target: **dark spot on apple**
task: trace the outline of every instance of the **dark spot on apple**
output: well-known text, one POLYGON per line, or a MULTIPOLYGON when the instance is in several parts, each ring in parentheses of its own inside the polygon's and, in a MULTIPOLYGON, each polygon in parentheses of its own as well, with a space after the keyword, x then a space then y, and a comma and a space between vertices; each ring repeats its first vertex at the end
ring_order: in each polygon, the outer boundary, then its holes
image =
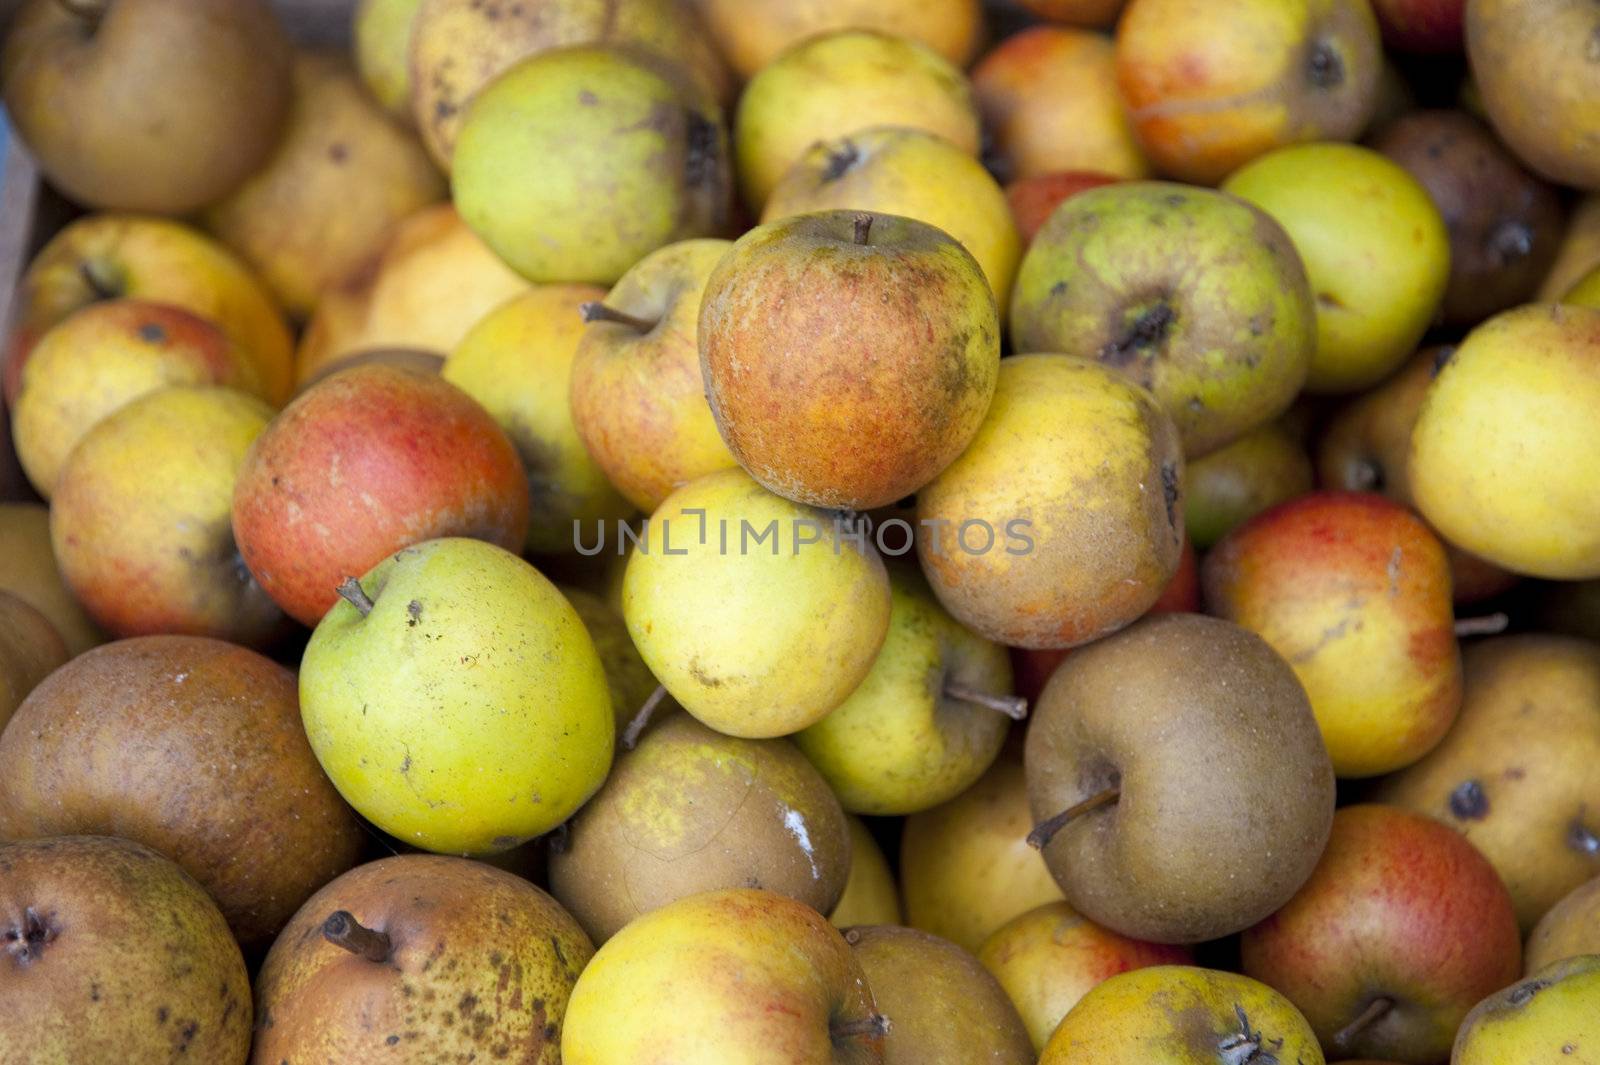
POLYGON ((1163 464, 1161 468, 1161 477, 1167 518, 1170 526, 1176 530, 1179 523, 1176 511, 1176 505, 1179 495, 1179 486, 1178 471, 1175 464, 1169 462, 1163 464))
POLYGON ((1600 856, 1600 838, 1579 820, 1575 820, 1570 827, 1567 836, 1567 842, 1573 849, 1590 856, 1600 856))
POLYGON ((1449 807, 1452 814, 1460 820, 1481 820, 1488 816, 1490 808, 1488 796, 1481 783, 1474 778, 1463 782, 1452 791, 1449 798, 1449 807))
POLYGON ((458 109, 456 105, 446 100, 439 100, 435 102, 434 111, 435 119, 441 121, 449 118, 455 114, 458 109))
POLYGON ((1333 310, 1345 310, 1345 306, 1339 298, 1332 293, 1325 291, 1319 291, 1316 295, 1316 300, 1320 306, 1333 310))
POLYGON ((581 105, 586 106, 594 106, 598 104, 599 100, 595 93, 587 89, 582 89, 578 94, 578 100, 581 105))
POLYGON ((1151 303, 1139 308, 1118 337, 1103 347, 1098 354, 1100 361, 1125 369, 1139 356, 1147 357, 1165 341, 1177 319, 1177 313, 1164 298, 1159 298, 1151 303))
POLYGON ((1343 61, 1331 45, 1325 41, 1317 41, 1312 44, 1307 61, 1307 80, 1313 87, 1321 89, 1331 89, 1339 86, 1345 81, 1345 73, 1343 61))
POLYGON ((165 330, 159 323, 151 322, 145 322, 138 328, 138 336, 143 340, 149 343, 162 343, 168 338, 165 330))
POLYGON ((348 160, 350 153, 348 146, 341 142, 336 142, 329 147, 328 152, 329 157, 332 162, 337 165, 341 165, 348 160))
POLYGON ((1363 456, 1352 462, 1349 468, 1347 488, 1356 491, 1382 492, 1386 481, 1384 471, 1381 465, 1370 457, 1363 456))
POLYGON ((1536 979, 1525 982, 1513 988, 1507 996, 1508 1003, 1513 1006, 1522 1006, 1532 1000, 1537 994, 1551 985, 1549 980, 1536 979))
POLYGON ((860 153, 854 143, 847 139, 842 141, 835 147, 829 150, 827 163, 821 177, 822 183, 828 183, 839 179, 853 167, 860 159, 860 153))
POLYGON ((158 1024, 165 1024, 169 1017, 169 1009, 165 1005, 157 1008, 156 1015, 158 1024))
POLYGON ((1068 282, 1064 279, 1056 282, 1048 292, 1053 297, 1058 297, 1066 294, 1069 288, 1068 282))
POLYGON ((720 181, 722 145, 717 127, 698 112, 686 107, 683 114, 685 145, 684 166, 684 181, 689 190, 716 185, 720 181))
POLYGON ((392 1034, 387 1036, 385 1040, 386 1045, 391 1046, 397 1045, 400 1041, 400 1038, 398 1034, 392 1034))
POLYGON ((1519 220, 1510 220, 1502 223, 1490 232, 1486 241, 1486 249, 1496 264, 1504 268, 1532 254, 1535 234, 1526 223, 1519 220))
POLYGON ((422 612, 422 605, 419 600, 412 599, 408 604, 407 609, 408 618, 407 625, 414 628, 418 623, 422 612))

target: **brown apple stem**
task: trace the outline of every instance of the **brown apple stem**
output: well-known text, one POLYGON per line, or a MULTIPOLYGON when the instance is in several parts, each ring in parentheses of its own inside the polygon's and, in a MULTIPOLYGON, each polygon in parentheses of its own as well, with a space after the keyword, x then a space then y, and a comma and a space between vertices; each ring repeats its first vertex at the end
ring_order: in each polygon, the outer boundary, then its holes
POLYGON ((1390 1012, 1394 1005, 1393 999, 1381 996, 1372 1000, 1358 1016, 1333 1036, 1333 1044, 1341 1050, 1348 1050, 1352 1041, 1363 1032, 1390 1012))
POLYGON ((649 724, 656 710, 667 693, 664 685, 658 685, 628 724, 623 733, 622 742, 625 749, 632 750, 649 724))
POLYGON ((867 213, 860 213, 854 216, 854 243, 858 245, 867 245, 869 241, 869 235, 874 219, 872 215, 867 213))
POLYGON ((375 963, 385 962, 389 959, 392 947, 390 938, 384 933, 364 926, 348 911, 340 910, 330 915, 323 924, 322 935, 328 942, 375 963))
POLYGON ((1454 633, 1457 638, 1497 635, 1505 631, 1509 623, 1508 615, 1502 611, 1483 616, 1459 619, 1454 623, 1454 633))
POLYGON ((1005 714, 1014 720, 1020 721, 1026 719, 1028 712, 1028 704, 1025 698, 1013 695, 997 695, 948 681, 943 688, 943 692, 947 697, 981 706, 1005 714))
POLYGON ((1066 824, 1075 818, 1100 807, 1116 802, 1120 796, 1120 785, 1108 788, 1037 825, 1028 835, 1026 841, 1033 848, 1042 850, 1066 824))
POLYGON ((357 579, 353 577, 345 577, 336 588, 337 594, 357 609, 363 618, 368 617, 375 605, 372 599, 367 595, 357 579))
POLYGON ((860 1038, 878 1039, 887 1035, 893 1026, 888 1017, 875 1011, 865 1017, 850 1021, 836 1021, 830 1024, 830 1035, 834 1043, 860 1038))
POLYGON ((579 310, 584 322, 607 321, 627 326, 641 333, 651 332, 658 323, 645 320, 610 307, 599 301, 590 301, 580 304, 579 310))

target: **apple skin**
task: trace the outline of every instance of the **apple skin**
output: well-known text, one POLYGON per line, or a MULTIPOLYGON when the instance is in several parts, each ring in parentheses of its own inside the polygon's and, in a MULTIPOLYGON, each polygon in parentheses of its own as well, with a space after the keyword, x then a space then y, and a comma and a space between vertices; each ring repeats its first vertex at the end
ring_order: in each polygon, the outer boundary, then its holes
POLYGON ((1437 54, 1459 53, 1465 49, 1464 28, 1466 0, 1372 0, 1372 6, 1385 43, 1390 48, 1406 53, 1437 54))
POLYGON ((850 853, 849 872, 843 892, 829 915, 830 922, 840 929, 858 925, 898 925, 904 923, 895 879, 882 850, 861 819, 852 815, 845 815, 850 831, 850 853))
POLYGON ((928 130, 976 156, 980 147, 979 115, 965 75, 941 56, 915 41, 874 31, 849 29, 817 35, 789 48, 750 80, 737 107, 733 137, 738 184, 746 207, 758 213, 784 173, 816 142, 834 139, 870 126, 901 126, 928 130))
POLYGON ((629 558, 622 588, 624 618, 638 650, 654 674, 684 709, 714 730, 747 739, 785 736, 812 724, 843 702, 868 674, 887 633, 891 614, 890 587, 883 561, 868 539, 851 542, 830 513, 797 504, 768 492, 738 468, 702 476, 670 495, 653 516, 629 558))
POLYGON ((372 607, 367 614, 341 599, 316 626, 301 663, 299 700, 308 738, 324 770, 349 803, 378 827, 414 845, 440 853, 475 854, 506 851, 556 827, 598 790, 612 764, 615 719, 604 669, 581 618, 549 581, 516 555, 479 539, 441 538, 402 548, 373 567, 359 582, 372 607))
POLYGON ((1413 352, 1438 310, 1449 280, 1449 231, 1425 188, 1397 164, 1372 150, 1349 144, 1322 143, 1282 148, 1252 161, 1230 175, 1223 188, 1264 210, 1286 229, 1305 266, 1317 304, 1317 344, 1305 388, 1314 393, 1345 393, 1369 387, 1390 374, 1413 352))
POLYGON ((444 198, 447 185, 411 132, 397 126, 366 92, 349 59, 329 52, 304 52, 296 57, 293 70, 294 97, 286 128, 271 156, 239 187, 204 213, 207 228, 246 259, 292 315, 302 320, 312 312, 323 290, 338 282, 383 248, 393 226, 419 209, 444 198))
POLYGON ((251 1061, 259 1065, 319 1061, 383 1061, 411 1065, 504 1058, 512 1047, 521 1065, 559 1065, 559 1035, 568 995, 594 948, 575 921, 549 895, 520 877, 477 861, 442 856, 406 854, 364 864, 328 884, 302 906, 263 962, 256 987, 260 1024, 251 1061), (380 964, 328 942, 322 934, 324 921, 340 910, 391 939, 392 953, 380 964))
POLYGON ((768 222, 746 233, 713 269, 700 309, 699 349, 708 400, 730 452, 758 482, 779 495, 815 506, 863 510, 885 505, 917 492, 958 457, 978 430, 991 401, 999 365, 1000 332, 995 299, 978 263, 953 237, 926 223, 898 216, 834 210, 768 222), (870 219, 864 238, 856 239, 858 219, 870 219))
POLYGON ((1062 893, 1037 850, 1025 843, 1033 824, 1019 752, 1007 750, 978 782, 948 803, 907 817, 902 834, 899 867, 906 923, 976 952, 993 932, 1013 918, 1046 903, 1062 900, 1062 893))
POLYGON ((1094 987, 1119 973, 1150 966, 1191 964, 1192 952, 1183 947, 1149 943, 1124 936, 1101 927, 1077 914, 1065 901, 1049 903, 1014 918, 991 935, 978 952, 978 958, 1003 987, 1023 1019, 1036 1052, 1041 1052, 1063 1017, 1094 987))
POLYGON ((1454 632, 1448 560, 1440 541, 1407 509, 1376 494, 1321 492, 1280 504, 1234 530, 1207 555, 1201 571, 1208 610, 1261 635, 1292 667, 1306 690, 1338 777, 1365 777, 1390 772, 1417 761, 1438 744, 1457 717, 1463 697, 1460 655, 1454 632))
POLYGON ((32 690, 51 673, 68 661, 69 655, 65 642, 47 617, 21 597, 9 591, 0 590, 0 736, 18 707, 32 690))
POLYGON ((1600 954, 1600 874, 1574 889, 1546 912, 1528 936, 1524 956, 1524 968, 1526 975, 1532 976, 1540 970, 1563 959, 1586 954, 1600 954))
POLYGON ((818 722, 795 734, 795 743, 833 789, 848 812, 882 816, 914 813, 950 800, 977 781, 1000 752, 1012 721, 1004 712, 953 697, 943 689, 952 683, 995 696, 1009 695, 1012 677, 1005 649, 965 629, 946 614, 915 569, 896 567, 891 573, 892 607, 888 634, 868 674, 846 700, 818 722))
POLYGON ((312 627, 338 599, 336 589, 342 579, 364 573, 390 553, 420 540, 453 535, 475 536, 513 551, 522 548, 529 520, 529 488, 515 448, 489 414, 461 390, 435 376, 379 365, 366 365, 335 374, 301 395, 280 414, 251 450, 239 474, 233 505, 233 530, 245 562, 267 593, 295 619, 312 627))
POLYGON ((1554 262, 1539 287, 1535 298, 1541 302, 1559 301, 1580 279, 1600 265, 1600 194, 1591 193, 1581 197, 1573 204, 1554 262))
POLYGON ((450 354, 441 371, 441 377, 481 403, 515 445, 527 477, 531 509, 525 545, 531 553, 563 554, 573 551, 575 528, 614 523, 632 516, 633 508, 619 495, 589 455, 575 427, 568 395, 573 362, 584 327, 579 307, 604 296, 604 291, 588 285, 542 285, 499 306, 476 324, 450 354))
POLYGON ((1565 227, 1560 196, 1553 186, 1529 173, 1477 118, 1458 110, 1423 110, 1407 113, 1385 126, 1372 146, 1403 167, 1422 184, 1440 211, 1450 237, 1450 274, 1440 313, 1446 326, 1471 326, 1494 313, 1528 300, 1553 263, 1565 227))
POLYGON ((932 225, 955 238, 979 262, 1003 316, 1021 253, 1020 241, 1003 191, 978 160, 934 133, 901 127, 868 127, 831 141, 816 143, 782 176, 762 211, 762 222, 819 211, 841 209, 907 217, 932 225))
POLYGON ((253 359, 264 397, 273 404, 285 403, 293 389, 292 341, 285 321, 272 296, 233 253, 203 233, 174 221, 127 214, 88 215, 65 226, 32 260, 19 286, 4 370, 6 403, 15 403, 24 362, 43 333, 86 305, 110 299, 134 298, 175 305, 219 326, 253 359))
POLYGON ((1282 909, 1241 936, 1243 972, 1279 990, 1303 1011, 1323 1045, 1338 1054, 1428 1065, 1445 1060, 1460 1022, 1481 998, 1516 980, 1521 972, 1521 937, 1509 894, 1492 866, 1465 838, 1433 819, 1392 807, 1360 804, 1337 812, 1328 845, 1312 877, 1282 909), (1339 1035, 1379 997, 1391 1003, 1387 1012, 1352 1034, 1339 1035))
POLYGON ((984 14, 981 0, 825 0, 819 3, 796 4, 789 0, 701 0, 697 5, 720 50, 740 78, 748 80, 789 48, 821 33, 853 28, 868 29, 916 41, 938 53, 958 68, 967 66, 984 37, 984 14))
POLYGON ((1595 1001, 1600 997, 1600 953, 1564 959, 1485 999, 1468 1016, 1457 1036, 1451 1059, 1453 1065, 1500 1065, 1507 1062, 1526 1062, 1530 1065, 1591 1065, 1600 1060, 1594 1049, 1600 1037, 1600 1022, 1596 1021, 1595 1001))
POLYGON ((933 535, 918 535, 918 553, 925 574, 947 612, 991 641, 1031 648, 1071 647, 1094 639, 1137 619, 1155 602, 1177 569, 1183 539, 1181 453, 1177 428, 1152 395, 1116 371, 1091 360, 1056 354, 1031 354, 1003 359, 995 399, 981 428, 966 452, 917 495, 917 520, 933 535), (969 521, 985 522, 995 537, 988 551, 978 553, 960 545, 959 528, 969 521), (1029 513, 1028 546, 1007 539, 1008 523, 1029 513))
POLYGON ((1594 61, 1591 44, 1600 28, 1594 5, 1584 0, 1467 0, 1465 26, 1467 51, 1477 90, 1492 127, 1519 158, 1548 179, 1584 190, 1600 190, 1600 153, 1595 150, 1593 131, 1600 127, 1600 65, 1594 61), (1536 78, 1521 75, 1527 70, 1539 71, 1536 78))
POLYGON ((676 488, 696 478, 737 464, 719 433, 707 398, 698 349, 698 323, 704 287, 715 266, 733 245, 722 239, 696 239, 668 245, 639 260, 603 298, 605 306, 656 325, 643 334, 628 324, 602 320, 590 321, 582 330, 572 362, 569 395, 573 425, 591 457, 626 500, 649 514, 676 488))
POLYGON ((1561 298, 1561 303, 1600 310, 1600 267, 1581 277, 1561 298))
POLYGON ((447 355, 476 323, 502 303, 529 290, 529 284, 509 268, 461 220, 453 205, 446 203, 422 209, 395 226, 385 247, 348 276, 324 291, 301 336, 295 359, 295 377, 302 389, 329 366, 352 355, 376 349, 411 349, 447 355))
POLYGON ((45 616, 65 641, 69 654, 75 656, 103 642, 104 636, 96 628, 61 577, 51 541, 48 507, 32 502, 0 502, 0 588, 20 598, 45 616))
POLYGON ((1011 305, 1010 334, 1016 350, 1055 352, 1099 360, 1153 392, 1179 429, 1187 457, 1199 458, 1283 413, 1299 392, 1314 356, 1315 313, 1308 279, 1287 233, 1264 212, 1223 193, 1165 182, 1127 182, 1081 192, 1057 209, 1031 244, 1019 271, 1011 305))
POLYGON ((114 637, 170 633, 216 637, 251 646, 269 646, 286 628, 281 611, 244 567, 229 522, 234 489, 249 448, 273 418, 273 411, 258 399, 231 389, 211 386, 175 386, 149 393, 101 421, 75 448, 63 469, 53 497, 50 520, 52 543, 64 580, 96 624, 114 637))
POLYGON ((883 1037, 866 1035, 834 1042, 830 1028, 875 1017, 877 1011, 863 971, 840 932, 806 905, 768 891, 737 889, 694 895, 642 916, 601 947, 579 978, 568 1004, 562 1040, 562 1065, 614 1065, 655 1060, 724 1065, 755 1061, 879 1065, 884 1061, 883 1037))
POLYGON ((1300 441, 1279 422, 1264 424, 1229 444, 1187 464, 1185 522, 1190 539, 1203 549, 1209 549, 1231 530, 1268 508, 1311 492, 1314 478, 1311 463, 1300 441))
POLYGON ((1213 185, 1256 156, 1289 144, 1353 139, 1366 127, 1375 109, 1382 56, 1378 27, 1369 5, 1361 0, 1131 0, 1120 19, 1116 43, 1116 75, 1139 142, 1159 173, 1187 182, 1213 185))
POLYGON ((647 253, 677 240, 720 235, 731 222, 731 179, 728 146, 720 108, 682 83, 681 70, 651 56, 593 46, 555 49, 526 59, 478 92, 467 109, 455 145, 451 171, 453 198, 463 220, 512 268, 531 281, 612 284, 647 253))
POLYGON ((415 129, 415 120, 411 105, 412 90, 409 57, 412 31, 423 0, 358 0, 352 21, 352 44, 355 63, 366 89, 391 118, 405 128, 415 129))
POLYGON ((1054 21, 1094 28, 1110 27, 1114 22, 1127 0, 1021 0, 1023 7, 1042 18, 1054 21))
POLYGON ((79 5, 94 14, 79 15, 69 3, 35 0, 20 10, 4 43, 4 102, 10 118, 54 186, 89 207, 180 215, 200 209, 230 192, 260 165, 274 146, 289 106, 291 48, 271 5, 263 0, 127 0, 79 5))
POLYGON ((1267 986, 1242 975, 1186 966, 1151 966, 1113 976, 1090 991, 1056 1029, 1037 1065, 1074 1065, 1088 1061, 1100 1065, 1208 1065, 1215 1062, 1294 1062, 1298 1065, 1324 1065, 1324 1055, 1306 1019, 1288 1000, 1267 986))
POLYGON ((1031 177, 1016 179, 1004 188, 1024 249, 1030 244, 1058 205, 1078 193, 1122 180, 1113 175, 1092 171, 1052 171, 1031 177))
POLYGON ((1443 364, 1425 396, 1412 433, 1408 475, 1418 510, 1445 538, 1465 550, 1516 573, 1562 580, 1600 577, 1600 497, 1592 491, 1591 471, 1600 467, 1600 423, 1592 415, 1600 401, 1600 310, 1560 305, 1534 304, 1503 313, 1477 327, 1443 364), (1459 452, 1470 446, 1471 461, 1459 452))
POLYGON ((1113 44, 1104 34, 1055 26, 1036 26, 1012 35, 988 52, 972 71, 972 86, 987 128, 991 131, 1002 172, 1010 179, 1029 178, 1060 171, 1093 171, 1131 180, 1148 176, 1151 168, 1140 149, 1118 92, 1113 44))
POLYGON ((176 306, 140 300, 111 300, 83 307, 43 335, 25 363, 11 418, 19 457, 39 495, 49 500, 71 450, 98 422, 138 397, 170 385, 227 385, 263 397, 252 361, 214 324, 176 306))

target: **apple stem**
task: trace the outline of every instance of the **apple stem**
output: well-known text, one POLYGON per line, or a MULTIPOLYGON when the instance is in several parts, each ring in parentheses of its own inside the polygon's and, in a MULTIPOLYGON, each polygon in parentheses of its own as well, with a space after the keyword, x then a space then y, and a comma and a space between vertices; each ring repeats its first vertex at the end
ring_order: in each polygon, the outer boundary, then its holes
POLYGON ((579 311, 584 322, 607 321, 627 326, 641 333, 647 333, 653 330, 658 323, 645 320, 608 306, 601 301, 590 301, 580 304, 579 311))
POLYGON ((375 605, 372 599, 367 595, 357 579, 353 577, 345 577, 336 588, 337 594, 356 608, 363 618, 369 616, 375 605))
POLYGON ((1026 841, 1033 848, 1042 850, 1066 824, 1075 818, 1100 807, 1116 802, 1120 796, 1120 785, 1114 785, 1070 807, 1036 826, 1028 835, 1026 841))
POLYGON ((865 1017, 850 1021, 830 1023, 830 1036, 835 1043, 858 1038, 880 1039, 890 1032, 892 1025, 888 1017, 875 1011, 865 1017))
POLYGON ((117 298, 120 294, 120 286, 115 278, 109 274, 106 266, 96 259, 89 259, 80 264, 79 273, 86 285, 90 288, 96 300, 105 300, 117 298))
POLYGON ((1390 1012, 1394 1005, 1393 999, 1381 996, 1371 1000, 1363 1011, 1353 1020, 1334 1035, 1333 1040, 1334 1046, 1343 1050, 1348 1050, 1352 1041, 1373 1024, 1377 1022, 1390 1012))
POLYGON ((667 693, 664 685, 658 685, 627 725, 623 733, 622 742, 625 749, 630 750, 634 749, 642 734, 648 726, 656 710, 667 693))
POLYGON ((943 688, 943 692, 947 697, 981 706, 1005 714, 1014 720, 1020 721, 1026 719, 1028 712, 1028 704, 1026 699, 1020 696, 991 694, 963 685, 947 681, 943 688))
POLYGON ((1457 638, 1497 635, 1505 631, 1509 623, 1509 616, 1503 612, 1497 612, 1486 616, 1458 619, 1454 625, 1454 633, 1457 638))
POLYGON ((869 241, 869 235, 874 219, 872 215, 867 213, 860 213, 854 216, 854 231, 853 235, 854 243, 858 245, 867 245, 869 241))
POLYGON ((323 924, 322 935, 330 943, 375 963, 388 962, 392 949, 391 940, 385 933, 363 926, 349 911, 339 910, 330 915, 323 924))

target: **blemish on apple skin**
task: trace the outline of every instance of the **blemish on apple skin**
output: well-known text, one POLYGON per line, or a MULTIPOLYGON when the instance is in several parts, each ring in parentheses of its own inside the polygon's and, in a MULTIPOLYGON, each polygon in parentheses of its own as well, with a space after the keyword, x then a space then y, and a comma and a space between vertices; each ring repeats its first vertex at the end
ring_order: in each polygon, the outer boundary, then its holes
POLYGON ((1482 820, 1488 816, 1490 805, 1486 791, 1478 780, 1470 779, 1463 782, 1452 791, 1449 798, 1449 809, 1456 818, 1463 820, 1482 820))

